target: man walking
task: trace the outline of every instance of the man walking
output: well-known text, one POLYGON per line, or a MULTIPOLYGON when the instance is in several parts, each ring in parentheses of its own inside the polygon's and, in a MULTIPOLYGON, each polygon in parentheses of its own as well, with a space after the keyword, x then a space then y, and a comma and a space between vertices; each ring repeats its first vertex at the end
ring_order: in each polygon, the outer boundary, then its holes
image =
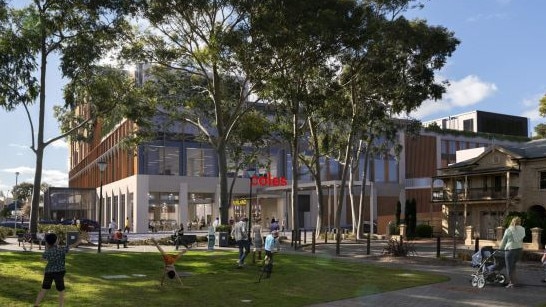
POLYGON ((250 243, 248 234, 247 223, 248 219, 246 217, 236 223, 232 230, 231 235, 235 240, 239 249, 238 267, 241 268, 244 266, 244 261, 246 257, 250 251, 250 243))

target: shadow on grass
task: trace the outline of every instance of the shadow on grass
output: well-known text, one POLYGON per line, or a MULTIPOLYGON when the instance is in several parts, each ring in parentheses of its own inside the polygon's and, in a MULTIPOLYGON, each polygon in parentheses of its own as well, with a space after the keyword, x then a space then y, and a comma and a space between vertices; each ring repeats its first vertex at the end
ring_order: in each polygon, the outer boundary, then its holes
MULTIPOLYGON (((190 251, 177 262, 177 272, 184 272, 183 287, 175 280, 168 279, 162 288, 159 283, 163 273, 163 262, 159 253, 89 253, 71 252, 67 257, 66 306, 174 306, 232 306, 244 303, 266 306, 300 306, 390 291, 448 280, 445 276, 373 265, 348 262, 336 259, 286 254, 276 254, 272 277, 257 283, 262 263, 250 264, 239 270, 236 265, 236 251, 190 251)), ((40 287, 45 263, 40 260, 41 254, 27 253, 1 253, 0 282, 3 286, 0 295, 0 306, 27 306, 32 303, 40 287)), ((57 294, 54 288, 45 297, 44 304, 57 304, 57 294)))

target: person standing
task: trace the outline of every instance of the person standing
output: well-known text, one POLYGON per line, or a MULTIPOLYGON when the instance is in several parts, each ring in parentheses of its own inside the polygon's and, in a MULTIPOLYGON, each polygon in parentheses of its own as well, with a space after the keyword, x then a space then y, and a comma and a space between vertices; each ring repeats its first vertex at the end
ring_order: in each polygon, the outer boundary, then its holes
POLYGON ((78 237, 77 241, 69 246, 58 246, 57 234, 52 233, 45 234, 46 248, 42 256, 42 260, 47 261, 45 269, 44 276, 42 283, 42 287, 35 301, 34 306, 39 306, 47 291, 51 288, 53 281, 55 282, 55 286, 59 294, 59 306, 64 306, 64 289, 65 291, 64 277, 66 272, 65 263, 65 258, 70 248, 75 247, 82 242, 78 237))
POLYGON ((256 252, 258 252, 258 259, 261 259, 263 244, 262 229, 260 225, 256 223, 252 227, 251 235, 253 247, 253 250, 252 263, 256 263, 256 252))
POLYGON ((125 232, 129 233, 130 231, 130 224, 129 217, 126 217, 124 229, 124 233, 125 232))
POLYGON ((505 259, 506 267, 508 278, 508 283, 505 288, 513 288, 515 284, 516 270, 516 265, 517 261, 521 258, 523 247, 523 239, 525 236, 525 229, 521 225, 521 217, 514 217, 511 221, 510 226, 505 230, 499 249, 505 251, 505 259))
POLYGON ((265 258, 264 262, 265 266, 264 269, 266 273, 266 277, 264 278, 269 278, 272 272, 273 262, 273 254, 276 249, 278 249, 277 243, 278 235, 278 230, 274 230, 267 236, 266 236, 264 248, 265 250, 265 258))
POLYGON ((239 249, 239 258, 237 263, 239 268, 243 267, 246 256, 250 253, 250 243, 248 233, 247 224, 248 218, 245 217, 234 225, 231 235, 235 240, 239 249))
POLYGON ((279 225, 277 221, 276 222, 275 218, 272 218, 270 226, 270 231, 272 232, 276 230, 278 231, 279 229, 279 225))
POLYGON ((218 217, 216 217, 212 225, 214 229, 215 233, 216 232, 216 228, 220 225, 220 222, 218 217))
POLYGON ((117 228, 118 230, 117 223, 115 221, 115 219, 112 219, 109 224, 108 228, 109 234, 112 234, 117 228))

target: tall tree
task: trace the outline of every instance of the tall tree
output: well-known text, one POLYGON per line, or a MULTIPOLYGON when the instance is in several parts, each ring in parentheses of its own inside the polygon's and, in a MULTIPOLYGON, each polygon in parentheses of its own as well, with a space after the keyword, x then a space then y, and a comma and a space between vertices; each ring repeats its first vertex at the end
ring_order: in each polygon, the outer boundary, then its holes
POLYGON ((347 31, 358 12, 354 11, 354 1, 334 1, 326 0, 304 1, 270 1, 244 0, 238 1, 247 15, 245 17, 246 27, 241 29, 250 36, 251 55, 245 59, 245 70, 251 77, 261 96, 272 104, 277 113, 277 121, 281 129, 279 135, 284 136, 290 145, 291 163, 291 228, 298 232, 300 225, 298 202, 298 180, 300 172, 300 155, 303 130, 314 105, 324 103, 316 97, 320 76, 332 75, 338 67, 330 61, 341 47, 341 38, 347 31))
MULTIPOLYGON (((60 57, 59 69, 63 77, 69 80, 77 80, 88 72, 107 51, 113 47, 127 28, 126 15, 134 10, 140 1, 121 1, 113 0, 97 1, 77 0, 71 1, 49 0, 35 0, 22 9, 9 8, 0 13, 0 73, 2 77, 0 84, 0 106, 9 111, 20 107, 25 109, 30 124, 31 147, 36 157, 35 172, 30 219, 30 232, 36 234, 44 150, 50 144, 80 130, 86 124, 85 120, 72 122, 71 129, 47 140, 44 136, 45 110, 56 103, 62 105, 60 102, 46 100, 47 72, 51 65, 53 57, 60 57), (37 113, 34 117, 29 106, 37 102, 37 113)), ((74 101, 71 103, 84 103, 84 101, 74 101)), ((76 107, 72 105, 68 109, 76 107)))
POLYGON ((148 23, 145 29, 139 29, 123 53, 125 57, 134 61, 146 62, 157 68, 149 74, 155 76, 150 82, 168 91, 157 91, 159 107, 158 111, 169 118, 192 125, 200 132, 200 137, 213 148, 217 156, 220 193, 219 206, 222 225, 228 223, 229 202, 228 191, 228 170, 227 147, 241 117, 252 108, 256 100, 251 99, 252 87, 233 54, 233 44, 243 48, 238 42, 245 41, 245 37, 240 37, 234 32, 241 21, 241 16, 238 10, 232 5, 232 1, 222 0, 155 1, 151 0, 147 9, 143 11, 143 16, 148 23), (161 83, 167 83, 172 86, 167 89, 161 83))
MULTIPOLYGON (((539 124, 534 128, 535 132, 536 133, 538 138, 546 138, 546 124, 542 123, 540 124, 539 124)), ((539 101, 539 112, 540 116, 545 117, 546 115, 546 95, 544 95, 539 101)))
MULTIPOLYGON (((356 35, 345 41, 343 53, 339 60, 345 67, 341 81, 345 88, 348 104, 338 106, 339 118, 346 120, 343 126, 346 131, 343 141, 345 148, 340 159, 343 166, 340 189, 340 195, 344 195, 352 157, 354 157, 355 147, 362 140, 372 146, 377 139, 394 139, 397 126, 392 124, 392 117, 411 112, 427 99, 439 99, 445 90, 445 83, 436 81, 433 73, 442 67, 459 42, 446 28, 429 26, 422 20, 409 21, 399 14, 413 7, 413 1, 367 1, 361 3, 366 14, 362 14, 360 35, 356 35)), ((362 212, 367 174, 363 174, 359 218, 362 212)), ((343 197, 338 197, 336 227, 338 227, 343 206, 343 197)), ((366 151, 374 148, 367 146, 366 151)))

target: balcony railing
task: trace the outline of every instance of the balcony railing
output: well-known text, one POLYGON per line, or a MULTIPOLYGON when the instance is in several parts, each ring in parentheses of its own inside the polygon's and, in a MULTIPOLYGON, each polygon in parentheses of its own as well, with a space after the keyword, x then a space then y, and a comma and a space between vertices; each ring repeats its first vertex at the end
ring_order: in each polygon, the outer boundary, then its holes
MULTIPOLYGON (((455 200, 460 201, 466 200, 465 201, 495 200, 502 200, 506 199, 506 195, 507 187, 503 187, 500 189, 493 189, 483 190, 483 188, 471 188, 466 190, 466 196, 464 190, 458 190, 455 194, 455 198, 454 200, 452 190, 448 189, 443 189, 433 190, 432 195, 432 201, 453 201, 455 200)), ((513 198, 518 195, 519 187, 509 187, 509 198, 513 198)))

